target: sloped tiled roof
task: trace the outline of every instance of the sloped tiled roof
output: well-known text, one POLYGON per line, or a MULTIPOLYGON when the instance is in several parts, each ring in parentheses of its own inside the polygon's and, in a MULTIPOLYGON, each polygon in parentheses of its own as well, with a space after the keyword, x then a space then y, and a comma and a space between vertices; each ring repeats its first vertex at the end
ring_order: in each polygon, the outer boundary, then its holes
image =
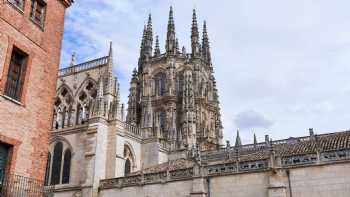
MULTIPOLYGON (((178 160, 174 160, 156 165, 153 166, 148 168, 143 169, 143 173, 146 174, 160 172, 167 171, 171 171, 185 169, 192 168, 194 165, 194 161, 185 159, 176 159, 178 160)), ((132 173, 132 175, 140 174, 140 170, 136 172, 132 173)))
MULTIPOLYGON (((202 161, 210 163, 228 163, 236 161, 238 157, 240 162, 244 162, 264 160, 268 159, 270 156, 270 151, 274 151, 275 155, 279 157, 286 157, 298 155, 303 155, 315 153, 319 150, 322 152, 327 152, 341 150, 350 149, 350 131, 344 131, 342 132, 332 133, 310 136, 295 138, 291 138, 283 140, 272 141, 272 149, 270 144, 264 143, 252 144, 240 146, 237 151, 237 147, 230 147, 229 152, 223 149, 207 152, 202 152, 202 161), (205 159, 209 155, 215 155, 214 159, 205 159), (228 160, 227 155, 231 155, 228 160)), ((152 173, 185 169, 194 167, 194 161, 190 159, 178 159, 153 166, 143 170, 144 174, 152 173)), ((140 174, 140 171, 139 171, 131 174, 140 174)))

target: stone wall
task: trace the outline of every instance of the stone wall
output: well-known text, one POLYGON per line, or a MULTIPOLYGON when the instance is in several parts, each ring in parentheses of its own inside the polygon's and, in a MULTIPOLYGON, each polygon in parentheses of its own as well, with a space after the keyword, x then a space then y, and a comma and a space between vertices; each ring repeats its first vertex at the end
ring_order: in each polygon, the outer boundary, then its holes
POLYGON ((341 164, 327 165, 314 167, 304 168, 296 168, 290 170, 290 175, 291 185, 293 197, 348 197, 350 193, 350 163, 339 163, 341 164))
POLYGON ((192 181, 190 180, 188 181, 182 181, 170 182, 162 184, 153 184, 141 186, 133 187, 127 187, 120 189, 107 189, 100 192, 99 197, 112 197, 116 196, 129 197, 189 197, 192 187, 192 181))
MULTIPOLYGON (((163 196, 170 197, 174 196, 179 197, 195 197, 199 196, 206 197, 288 197, 345 197, 349 195, 350 191, 350 164, 348 161, 343 163, 337 163, 322 165, 305 166, 296 168, 280 169, 271 169, 258 172, 246 172, 242 173, 210 176, 204 176, 200 185, 204 186, 203 193, 199 195, 192 191, 201 191, 201 188, 198 188, 198 178, 173 181, 169 180, 169 178, 159 182, 154 182, 147 184, 141 180, 142 185, 124 178, 122 180, 114 181, 115 186, 102 183, 102 189, 98 195, 102 197, 118 196, 129 197, 159 197, 163 196), (290 177, 291 193, 290 193, 288 180, 290 177)), ((135 180, 135 177, 130 178, 135 180)))

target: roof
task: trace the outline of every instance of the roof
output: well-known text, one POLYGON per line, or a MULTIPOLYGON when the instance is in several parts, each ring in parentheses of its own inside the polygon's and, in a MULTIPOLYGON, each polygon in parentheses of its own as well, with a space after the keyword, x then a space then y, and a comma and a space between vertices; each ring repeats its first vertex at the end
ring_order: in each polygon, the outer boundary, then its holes
MULTIPOLYGON (((194 161, 186 159, 181 158, 181 159, 174 160, 163 163, 146 168, 142 170, 143 173, 146 174, 161 172, 166 171, 172 171, 185 169, 192 168, 194 165, 194 161)), ((141 173, 141 171, 136 171, 130 175, 136 175, 141 173)))
MULTIPOLYGON (((231 147, 212 151, 202 152, 201 158, 203 162, 212 163, 230 163, 234 161, 245 162, 267 160, 270 156, 272 150, 277 157, 288 157, 301 155, 314 154, 319 150, 321 152, 328 152, 344 150, 350 150, 350 131, 342 131, 342 132, 322 134, 320 135, 309 136, 272 141, 268 143, 261 143, 244 145, 237 147, 231 147)), ((142 170, 144 174, 154 173, 166 171, 171 171, 192 168, 195 163, 192 159, 186 159, 182 158, 153 166, 142 170)), ((130 174, 133 175, 140 174, 141 170, 130 174)))
POLYGON ((328 152, 344 150, 350 149, 350 131, 342 131, 342 132, 322 134, 320 135, 309 136, 293 138, 289 138, 287 139, 261 143, 244 145, 236 147, 231 147, 228 149, 221 149, 216 151, 204 152, 202 153, 204 161, 217 161, 222 160, 225 156, 229 155, 229 161, 240 159, 238 160, 242 162, 247 161, 254 161, 268 159, 271 151, 278 157, 287 157, 301 155, 311 154, 319 152, 328 152))

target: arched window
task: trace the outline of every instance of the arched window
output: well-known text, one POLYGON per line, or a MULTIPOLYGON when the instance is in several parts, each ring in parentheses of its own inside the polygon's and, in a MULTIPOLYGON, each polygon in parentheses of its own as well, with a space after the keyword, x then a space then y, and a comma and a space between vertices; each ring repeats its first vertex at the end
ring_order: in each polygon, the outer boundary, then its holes
POLYGON ((45 185, 49 184, 53 185, 60 184, 68 184, 70 181, 71 162, 72 154, 71 150, 66 143, 58 142, 57 142, 54 147, 53 152, 52 154, 49 153, 46 170, 45 181, 45 185), (52 158, 52 163, 51 160, 51 156, 52 158), (51 179, 51 181, 48 180, 51 179))
POLYGON ((131 163, 129 159, 126 159, 125 164, 125 166, 124 173, 126 177, 129 173, 130 175, 131 169, 131 163))
POLYGON ((134 156, 129 146, 125 144, 124 147, 124 156, 125 162, 124 171, 124 175, 126 176, 132 172, 133 168, 134 167, 135 167, 134 163, 135 161, 134 156))
POLYGON ((49 184, 50 167, 51 159, 51 153, 48 153, 48 156, 46 166, 45 177, 44 184, 47 185, 49 184))
POLYGON ((70 175, 71 156, 71 152, 68 148, 65 152, 64 157, 63 169, 62 180, 62 184, 66 184, 69 183, 70 175))
POLYGON ((53 124, 53 128, 57 129, 66 127, 71 126, 70 124, 70 120, 72 111, 73 110, 69 107, 72 106, 73 102, 72 96, 68 90, 68 87, 62 87, 64 88, 59 88, 59 91, 56 97, 56 100, 54 105, 53 124))
POLYGON ((166 77, 165 73, 158 73, 155 77, 155 89, 156 95, 160 96, 164 96, 165 95, 166 87, 165 88, 166 84, 166 77))
POLYGON ((62 160, 62 156, 63 146, 62 142, 57 142, 54 148, 52 169, 51 176, 51 183, 52 185, 59 184, 60 182, 61 166, 62 160))

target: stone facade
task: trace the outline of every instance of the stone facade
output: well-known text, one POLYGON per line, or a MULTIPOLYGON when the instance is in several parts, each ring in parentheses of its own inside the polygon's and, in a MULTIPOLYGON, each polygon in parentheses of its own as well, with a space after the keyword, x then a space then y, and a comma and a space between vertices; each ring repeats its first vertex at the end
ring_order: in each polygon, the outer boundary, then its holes
MULTIPOLYGON (((55 90, 57 72, 59 63, 62 37, 64 24, 65 9, 71 5, 72 0, 59 0, 45 1, 44 9, 46 14, 42 16, 37 15, 33 16, 31 10, 32 3, 37 1, 21 1, 1 0, 0 3, 0 146, 4 146, 8 147, 9 151, 6 164, 6 175, 15 174, 31 178, 43 180, 45 172, 48 144, 49 131, 51 127, 51 112, 55 90), (26 56, 26 62, 21 71, 15 73, 20 73, 20 94, 15 98, 9 96, 6 90, 10 80, 17 80, 10 74, 14 51, 19 51, 26 56)), ((0 178, 2 178, 3 169, 0 169, 0 178)))
POLYGON ((219 103, 211 59, 206 24, 203 25, 203 38, 200 44, 195 10, 193 13, 191 33, 191 53, 186 53, 185 47, 180 51, 176 37, 173 13, 170 9, 165 53, 161 53, 158 38, 155 39, 155 46, 153 51, 153 37, 151 15, 144 29, 138 67, 133 72, 130 84, 130 93, 126 112, 119 98, 119 86, 117 78, 112 75, 113 62, 112 43, 107 56, 76 65, 74 54, 70 66, 59 71, 54 108, 52 130, 50 138, 50 158, 46 178, 48 184, 55 185, 55 196, 83 196, 104 197, 115 196, 132 197, 136 196, 149 197, 224 197, 228 196, 249 197, 261 196, 266 197, 347 196, 350 182, 350 131, 319 135, 315 135, 311 129, 309 136, 273 141, 267 136, 265 142, 259 142, 255 139, 254 144, 242 145, 238 132, 235 146, 222 145, 222 130, 219 103))

